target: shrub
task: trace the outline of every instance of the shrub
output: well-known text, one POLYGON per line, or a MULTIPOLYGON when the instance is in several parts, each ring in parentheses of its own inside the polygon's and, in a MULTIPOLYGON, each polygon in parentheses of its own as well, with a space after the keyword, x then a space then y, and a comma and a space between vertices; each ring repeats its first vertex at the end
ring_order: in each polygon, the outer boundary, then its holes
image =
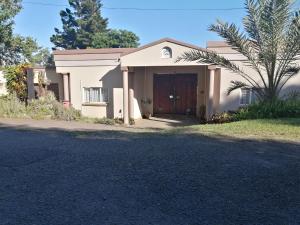
POLYGON ((212 123, 227 123, 235 121, 236 119, 233 113, 231 112, 221 112, 223 113, 214 114, 210 120, 207 122, 212 123))
POLYGON ((10 95, 6 96, 0 97, 0 117, 17 118, 47 119, 67 120, 65 121, 78 120, 82 117, 81 116, 80 112, 71 107, 66 109, 61 103, 57 101, 53 93, 48 91, 45 96, 37 100, 33 100, 29 101, 26 108, 25 103, 21 102, 15 94, 10 95))
POLYGON ((58 102, 56 102, 52 105, 54 106, 53 111, 54 109, 54 117, 53 115, 52 119, 63 120, 69 121, 78 120, 81 118, 81 112, 77 110, 72 107, 66 108, 60 103, 58 102))
POLYGON ((79 111, 71 107, 69 108, 65 108, 61 103, 56 100, 55 95, 51 92, 47 92, 46 96, 41 97, 37 100, 33 100, 29 102, 27 109, 27 111, 31 118, 38 119, 45 119, 45 118, 70 121, 72 120, 76 120, 80 119, 81 115, 79 111))
POLYGON ((28 67, 29 66, 25 64, 21 64, 21 65, 5 67, 4 72, 4 76, 6 80, 6 86, 9 93, 15 95, 22 101, 26 101, 27 99, 27 73, 26 71, 28 67))
POLYGON ((55 116, 54 109, 54 105, 56 101, 54 97, 54 100, 53 97, 52 93, 48 93, 47 95, 38 99, 32 100, 28 102, 27 113, 31 118, 36 119, 54 118, 55 116))
POLYGON ((292 97, 294 98, 290 98, 268 102, 259 102, 251 105, 245 108, 240 109, 235 116, 236 120, 251 119, 264 119, 273 118, 294 117, 300 117, 300 99, 296 98, 292 97))
POLYGON ((16 94, 10 94, 12 95, 5 96, 1 96, 0 99, 0 117, 9 118, 17 118, 26 117, 26 108, 24 103, 20 101, 16 94))

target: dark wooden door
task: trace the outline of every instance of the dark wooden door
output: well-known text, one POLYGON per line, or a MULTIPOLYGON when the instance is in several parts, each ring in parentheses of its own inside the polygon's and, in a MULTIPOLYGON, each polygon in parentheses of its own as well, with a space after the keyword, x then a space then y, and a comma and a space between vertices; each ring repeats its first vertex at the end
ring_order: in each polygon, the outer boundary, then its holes
POLYGON ((173 113, 174 109, 174 104, 171 100, 170 98, 172 97, 174 91, 173 88, 173 81, 174 81, 171 76, 172 75, 154 75, 154 83, 153 87, 154 101, 154 113, 157 114, 166 114, 173 113))
POLYGON ((184 114, 195 115, 196 111, 197 97, 197 74, 183 74, 169 75, 163 74, 165 75, 154 75, 154 114, 184 114))

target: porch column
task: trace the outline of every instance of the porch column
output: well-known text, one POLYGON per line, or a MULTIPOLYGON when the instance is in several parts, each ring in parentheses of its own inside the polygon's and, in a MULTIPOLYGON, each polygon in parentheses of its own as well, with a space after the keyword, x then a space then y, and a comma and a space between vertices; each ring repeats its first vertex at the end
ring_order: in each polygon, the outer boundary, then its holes
POLYGON ((129 119, 134 119, 134 73, 133 73, 129 75, 130 82, 129 83, 129 119))
POLYGON ((69 75, 67 74, 63 74, 63 80, 64 94, 64 98, 63 103, 65 107, 69 107, 70 105, 69 86, 69 75))
POLYGON ((123 77, 123 115, 124 123, 125 125, 129 125, 129 102, 128 83, 128 69, 127 67, 123 67, 122 69, 123 77))
POLYGON ((208 97, 206 111, 206 119, 209 120, 213 116, 214 112, 214 92, 215 76, 216 66, 208 66, 209 74, 209 78, 208 93, 208 97))

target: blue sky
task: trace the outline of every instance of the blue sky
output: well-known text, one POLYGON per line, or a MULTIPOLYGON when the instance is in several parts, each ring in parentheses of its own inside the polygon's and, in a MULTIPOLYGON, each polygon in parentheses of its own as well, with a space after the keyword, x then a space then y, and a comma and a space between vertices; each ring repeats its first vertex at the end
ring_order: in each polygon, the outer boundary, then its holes
MULTIPOLYGON (((113 28, 126 29, 134 32, 141 38, 140 43, 145 44, 164 37, 169 37, 205 47, 207 40, 218 40, 219 38, 213 33, 207 31, 207 27, 218 18, 229 22, 233 22, 240 25, 245 12, 244 10, 221 11, 135 11, 102 9, 102 14, 109 19, 109 28, 113 28)), ((61 6, 47 6, 28 4, 31 2, 36 2, 63 5, 67 5, 68 0, 23 0, 23 9, 20 14, 16 17, 16 21, 15 32, 25 36, 33 36, 42 45, 46 47, 53 47, 50 41, 50 37, 54 32, 54 27, 61 27, 59 12, 65 7, 61 6)), ((158 8, 178 8, 183 9, 210 8, 214 9, 227 8, 240 8, 244 7, 244 0, 153 0, 149 1, 141 0, 102 0, 104 7, 119 7, 158 8)), ((298 0, 296 5, 300 5, 298 0)))

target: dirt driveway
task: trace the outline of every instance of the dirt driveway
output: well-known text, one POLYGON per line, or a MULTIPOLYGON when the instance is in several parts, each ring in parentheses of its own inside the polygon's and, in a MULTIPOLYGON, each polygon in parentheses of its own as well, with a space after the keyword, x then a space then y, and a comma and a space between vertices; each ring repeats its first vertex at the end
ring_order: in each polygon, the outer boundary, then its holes
POLYGON ((140 225, 146 224, 161 225, 218 225, 222 224, 243 225, 300 225, 300 146, 292 143, 268 142, 212 138, 187 134, 172 134, 156 132, 133 132, 129 130, 104 129, 91 132, 85 131, 68 132, 49 127, 44 129, 22 126, 2 124, 0 128, 0 224, 11 225, 27 224, 48 225, 140 225))

